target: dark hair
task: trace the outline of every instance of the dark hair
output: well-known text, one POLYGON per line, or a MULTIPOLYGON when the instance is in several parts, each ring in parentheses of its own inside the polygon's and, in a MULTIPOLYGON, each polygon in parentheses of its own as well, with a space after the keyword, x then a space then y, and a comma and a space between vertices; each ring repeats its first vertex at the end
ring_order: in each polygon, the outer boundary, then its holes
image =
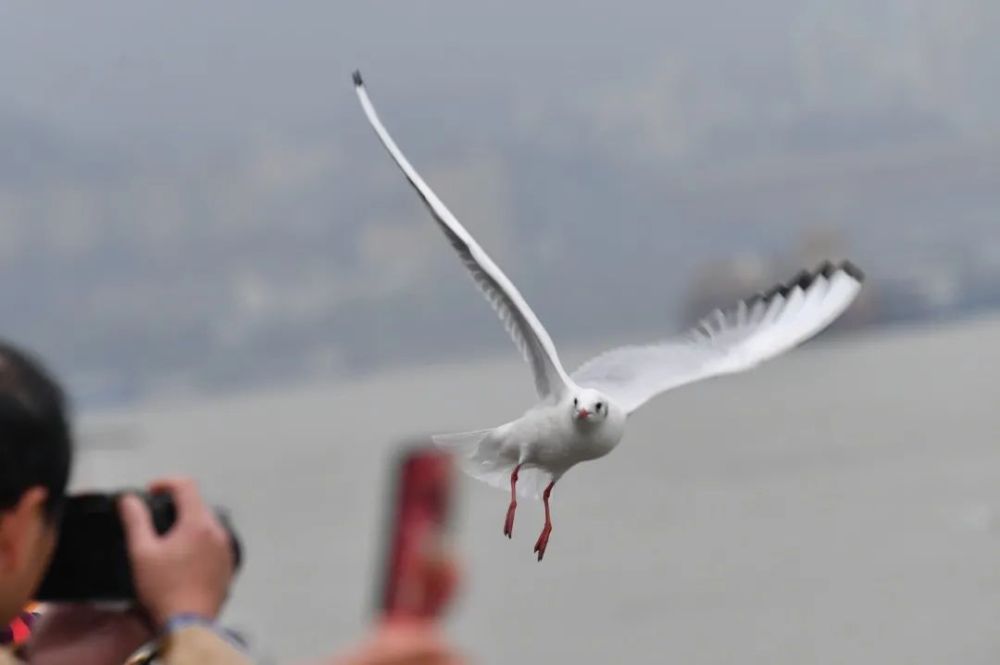
POLYGON ((65 498, 72 456, 72 447, 65 400, 62 390, 37 359, 0 340, 0 512, 12 508, 29 489, 39 486, 47 489, 46 515, 54 521, 60 514, 65 498))

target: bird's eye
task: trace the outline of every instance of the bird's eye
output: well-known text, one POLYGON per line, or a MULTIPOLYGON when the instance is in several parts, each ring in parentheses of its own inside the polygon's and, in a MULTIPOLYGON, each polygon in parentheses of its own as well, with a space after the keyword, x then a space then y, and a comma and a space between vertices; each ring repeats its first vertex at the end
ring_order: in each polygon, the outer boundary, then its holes
POLYGON ((578 406, 578 398, 574 398, 573 405, 574 403, 574 407, 578 406))
POLYGON ((603 404, 602 402, 598 402, 597 404, 596 402, 596 410, 599 411, 602 409, 603 404))

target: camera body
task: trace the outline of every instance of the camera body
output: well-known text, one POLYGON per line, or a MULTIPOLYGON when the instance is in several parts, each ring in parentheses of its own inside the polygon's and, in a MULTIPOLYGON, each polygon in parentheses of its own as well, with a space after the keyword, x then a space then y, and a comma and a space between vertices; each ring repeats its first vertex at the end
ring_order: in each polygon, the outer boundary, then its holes
MULTIPOLYGON (((36 600, 40 602, 96 602, 133 603, 136 598, 124 529, 119 515, 118 502, 125 491, 112 493, 87 493, 68 497, 60 523, 58 545, 44 579, 36 594, 36 600)), ((143 499, 149 509, 155 530, 162 535, 171 529, 178 515, 172 496, 166 493, 133 492, 143 499)), ((233 549, 235 568, 240 568, 242 553, 241 545, 224 512, 217 510, 219 518, 229 534, 233 549)))

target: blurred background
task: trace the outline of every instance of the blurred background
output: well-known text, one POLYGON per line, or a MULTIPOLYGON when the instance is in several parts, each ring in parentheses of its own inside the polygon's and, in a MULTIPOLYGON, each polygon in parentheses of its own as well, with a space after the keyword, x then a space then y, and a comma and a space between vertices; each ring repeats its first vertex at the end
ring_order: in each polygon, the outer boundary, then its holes
POLYGON ((694 3, 678 2, 584 3, 345 2, 91 3, 5 3, 0 12, 0 217, 4 238, 0 258, 1 304, 9 312, 5 335, 30 342, 62 371, 83 403, 114 403, 167 392, 232 388, 310 376, 334 377, 461 352, 506 348, 504 335, 464 282, 416 200, 388 163, 357 107, 348 74, 360 66, 390 129, 431 183, 523 287, 557 339, 566 342, 614 333, 659 332, 701 312, 706 293, 730 299, 829 255, 853 256, 872 276, 870 323, 955 316, 1000 302, 1000 244, 993 215, 1000 198, 1000 88, 996 84, 1000 8, 985 0, 800 1, 694 3))
POLYGON ((837 327, 842 334, 751 374, 681 392, 639 414, 623 450, 559 487, 552 551, 540 567, 529 555, 536 519, 522 514, 514 546, 500 536, 504 496, 469 484, 460 533, 469 553, 470 588, 455 630, 481 662, 607 662, 623 649, 638 662, 818 662, 996 662, 1000 593, 993 511, 997 501, 991 366, 1000 293, 1000 41, 1000 5, 989 0, 840 0, 553 2, 131 2, 0 3, 0 291, 4 336, 39 352, 67 382, 85 424, 78 483, 117 486, 176 467, 199 475, 241 517, 250 543, 248 569, 232 613, 276 659, 322 654, 359 631, 367 616, 386 456, 401 435, 502 423, 533 402, 530 382, 506 336, 363 119, 349 78, 360 67, 384 121, 421 173, 519 286, 572 364, 592 349, 670 334, 707 312, 827 259, 853 259, 870 277, 860 300, 837 327))

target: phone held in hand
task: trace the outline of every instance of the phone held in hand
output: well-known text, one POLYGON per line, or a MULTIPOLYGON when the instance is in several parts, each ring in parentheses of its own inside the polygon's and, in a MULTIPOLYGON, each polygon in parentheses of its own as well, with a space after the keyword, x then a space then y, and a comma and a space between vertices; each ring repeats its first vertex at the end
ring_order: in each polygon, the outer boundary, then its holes
POLYGON ((453 489, 452 456, 428 443, 407 446, 399 454, 394 466, 390 489, 383 555, 383 566, 378 605, 378 610, 383 617, 413 617, 426 610, 414 596, 427 591, 420 586, 425 583, 424 567, 440 559, 446 546, 451 520, 453 489))
MULTIPOLYGON (((36 596, 38 602, 71 602, 134 603, 136 598, 124 530, 119 514, 118 501, 125 491, 110 493, 88 493, 68 497, 61 520, 58 544, 51 563, 36 596)), ((177 516, 173 498, 167 493, 155 493, 133 492, 145 501, 150 511, 154 527, 161 536, 170 530, 177 516)), ((219 518, 229 533, 233 548, 235 567, 239 568, 242 552, 240 543, 225 514, 218 510, 219 518)))

